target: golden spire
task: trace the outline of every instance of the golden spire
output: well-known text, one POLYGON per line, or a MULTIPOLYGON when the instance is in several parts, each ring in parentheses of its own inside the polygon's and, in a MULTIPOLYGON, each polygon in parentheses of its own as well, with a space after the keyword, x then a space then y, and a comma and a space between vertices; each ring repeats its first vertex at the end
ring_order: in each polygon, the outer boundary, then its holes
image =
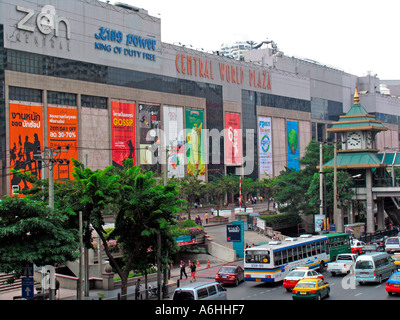
POLYGON ((357 84, 355 88, 354 99, 354 104, 358 104, 360 103, 358 90, 357 89, 357 84))

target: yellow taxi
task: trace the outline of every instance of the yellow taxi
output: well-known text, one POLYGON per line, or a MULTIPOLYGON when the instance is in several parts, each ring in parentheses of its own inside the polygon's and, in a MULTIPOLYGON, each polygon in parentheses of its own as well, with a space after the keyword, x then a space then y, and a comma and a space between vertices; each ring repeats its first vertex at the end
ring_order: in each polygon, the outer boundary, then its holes
POLYGON ((392 258, 396 267, 397 270, 400 270, 400 253, 396 253, 392 255, 392 258))
POLYGON ((305 278, 300 280, 299 280, 295 287, 293 288, 292 292, 292 296, 293 300, 320 300, 326 297, 329 297, 330 291, 330 287, 328 283, 321 279, 315 278, 305 278))

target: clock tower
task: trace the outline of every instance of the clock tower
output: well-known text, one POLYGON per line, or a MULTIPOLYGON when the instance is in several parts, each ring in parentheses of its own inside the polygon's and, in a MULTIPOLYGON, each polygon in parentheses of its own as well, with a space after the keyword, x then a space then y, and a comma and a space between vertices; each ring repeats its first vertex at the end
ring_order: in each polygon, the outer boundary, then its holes
MULTIPOLYGON (((375 181, 382 181, 386 174, 386 165, 378 155, 378 151, 376 143, 376 137, 377 133, 388 130, 383 125, 381 121, 377 120, 374 115, 368 114, 360 104, 358 91, 356 87, 354 95, 354 103, 346 115, 340 116, 339 121, 333 122, 331 127, 326 131, 336 133, 337 138, 341 143, 341 150, 336 151, 334 158, 323 165, 324 168, 333 167, 335 172, 338 170, 345 170, 353 177, 357 176, 358 181, 355 187, 356 193, 355 199, 365 201, 366 207, 366 213, 367 233, 375 233, 374 210, 374 196, 372 191, 375 181)), ((334 221, 335 225, 340 232, 344 232, 344 217, 338 207, 334 203, 334 221)), ((383 221, 383 210, 379 219, 383 221)), ((348 217, 350 220, 350 213, 348 217)))
POLYGON ((340 117, 339 121, 332 123, 332 127, 328 129, 328 132, 334 132, 338 134, 342 143, 342 149, 338 152, 377 152, 375 137, 378 132, 387 130, 387 128, 383 126, 381 121, 376 120, 375 116, 367 113, 364 108, 360 105, 358 92, 356 87, 354 98, 354 103, 347 114, 340 117))

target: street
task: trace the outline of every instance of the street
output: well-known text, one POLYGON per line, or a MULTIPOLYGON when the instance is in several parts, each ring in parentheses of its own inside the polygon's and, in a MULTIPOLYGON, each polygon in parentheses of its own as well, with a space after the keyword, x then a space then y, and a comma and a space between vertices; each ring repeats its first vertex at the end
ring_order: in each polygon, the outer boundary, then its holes
MULTIPOLYGON (((379 300, 400 301, 400 295, 395 295, 389 296, 385 289, 385 280, 381 283, 372 283, 361 285, 355 285, 352 276, 333 276, 328 272, 323 272, 325 279, 330 285, 330 296, 325 300, 379 300)), ((292 295, 283 288, 282 283, 272 284, 259 284, 255 282, 243 282, 236 287, 228 285, 224 286, 228 289, 228 300, 292 300, 292 295)), ((214 281, 214 276, 219 271, 220 266, 199 270, 196 274, 197 281, 204 281, 202 280, 214 281)), ((186 279, 181 280, 181 286, 190 282, 190 276, 186 279)), ((238 261, 229 265, 239 265, 243 267, 243 261, 238 261)))

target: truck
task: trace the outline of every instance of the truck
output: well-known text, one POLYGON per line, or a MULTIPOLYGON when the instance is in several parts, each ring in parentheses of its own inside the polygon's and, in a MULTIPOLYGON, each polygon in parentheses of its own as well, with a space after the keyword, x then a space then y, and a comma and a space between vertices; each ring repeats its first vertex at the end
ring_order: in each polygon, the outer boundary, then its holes
POLYGON ((352 270, 358 255, 353 253, 346 253, 342 254, 338 254, 336 258, 336 261, 328 263, 327 270, 329 272, 333 275, 338 274, 347 274, 351 272, 352 270))

